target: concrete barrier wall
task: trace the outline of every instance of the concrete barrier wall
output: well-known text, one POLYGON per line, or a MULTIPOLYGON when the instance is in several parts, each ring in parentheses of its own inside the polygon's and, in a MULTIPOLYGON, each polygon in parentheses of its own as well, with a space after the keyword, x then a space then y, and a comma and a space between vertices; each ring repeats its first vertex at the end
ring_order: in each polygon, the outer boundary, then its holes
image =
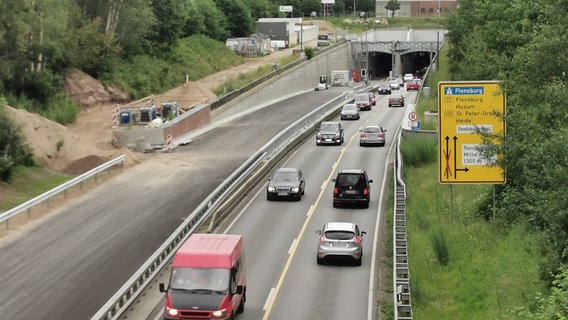
POLYGON ((229 117, 248 111, 248 110, 261 108, 274 102, 299 93, 309 91, 314 89, 318 81, 319 75, 330 75, 332 70, 348 68, 350 59, 348 47, 346 42, 330 50, 324 54, 317 56, 274 78, 273 78, 259 86, 256 90, 244 94, 229 102, 220 108, 213 110, 212 114, 213 118, 220 120, 229 117))
POLYGON ((171 135, 174 140, 194 130, 210 123, 214 120, 219 120, 239 114, 256 110, 291 96, 314 89, 318 81, 319 75, 331 75, 331 70, 348 69, 350 64, 350 52, 347 44, 343 43, 325 52, 290 69, 258 86, 256 90, 252 90, 237 97, 219 108, 212 111, 208 104, 200 105, 177 117, 161 127, 157 128, 135 129, 117 128, 113 134, 113 143, 118 146, 125 145, 131 148, 137 147, 137 141, 144 140, 153 148, 165 147, 167 135, 171 135), (127 141, 115 141, 117 136, 127 141))
POLYGON ((208 104, 204 104, 196 107, 168 122, 164 127, 164 139, 166 139, 168 135, 172 135, 174 139, 178 138, 191 131, 208 124, 211 122, 211 113, 210 108, 208 104))

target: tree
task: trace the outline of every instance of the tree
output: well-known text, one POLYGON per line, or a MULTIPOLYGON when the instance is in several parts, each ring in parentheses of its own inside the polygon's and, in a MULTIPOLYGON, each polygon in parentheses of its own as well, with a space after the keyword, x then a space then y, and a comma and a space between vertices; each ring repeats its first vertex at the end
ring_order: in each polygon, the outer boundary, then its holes
POLYGON ((33 157, 29 149, 25 144, 18 127, 13 122, 7 115, 5 109, 5 102, 0 101, 0 181, 10 181, 14 167, 19 165, 30 166, 34 165, 33 157))
POLYGON ((218 8, 212 0, 199 0, 191 3, 189 7, 189 17, 184 28, 185 32, 184 36, 188 36, 200 34, 206 35, 211 38, 221 41, 225 41, 229 35, 229 27, 227 18, 223 12, 218 8))
POLYGON ((244 0, 244 4, 250 9, 251 15, 253 21, 258 21, 258 19, 263 18, 277 17, 278 6, 266 0, 244 0))
POLYGON ((392 12, 391 17, 394 17, 395 15, 395 11, 399 10, 401 6, 400 2, 397 1, 399 0, 389 0, 389 1, 384 8, 392 12))
POLYGON ((312 11, 318 12, 321 8, 321 4, 320 0, 303 0, 300 6, 300 11, 305 18, 305 16, 309 16, 312 11))
POLYGON ((154 28, 154 31, 152 39, 157 49, 157 53, 168 53, 178 39, 183 36, 184 30, 188 16, 189 11, 185 2, 178 0, 152 0, 152 8, 157 22, 154 28))
POLYGON ((224 13, 227 18, 230 36, 235 37, 247 37, 251 35, 255 30, 255 26, 252 20, 251 14, 249 8, 245 6, 242 0, 216 0, 216 3, 219 9, 224 13))

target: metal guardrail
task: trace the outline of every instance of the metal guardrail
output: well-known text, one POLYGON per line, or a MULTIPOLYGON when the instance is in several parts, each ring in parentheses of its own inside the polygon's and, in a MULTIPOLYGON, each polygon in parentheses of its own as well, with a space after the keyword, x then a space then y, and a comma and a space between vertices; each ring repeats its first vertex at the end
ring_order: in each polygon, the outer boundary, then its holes
MULTIPOLYGON (((191 234, 203 223, 216 213, 234 193, 239 193, 240 188, 245 185, 251 186, 258 184, 248 180, 250 174, 256 169, 264 166, 268 163, 275 163, 279 155, 296 145, 297 141, 302 139, 307 132, 312 132, 322 120, 335 116, 345 102, 343 93, 341 95, 321 106, 288 127, 261 148, 254 154, 206 198, 173 233, 101 308, 90 320, 115 320, 120 318, 130 305, 134 303, 138 297, 152 282, 168 264, 177 250, 191 234)), ((240 197, 231 198, 232 201, 240 201, 240 197)), ((254 175, 258 179, 259 175, 254 175)))
POLYGON ((400 134, 397 140, 395 164, 393 177, 395 189, 394 196, 393 239, 393 289, 395 306, 394 311, 394 320, 412 320, 412 312, 410 288, 410 277, 408 255, 407 235, 406 224, 406 200, 407 196, 406 189, 402 174, 403 170, 403 159, 400 149, 400 145, 402 138, 400 134))
POLYGON ((66 191, 73 186, 80 185, 82 190, 83 182, 92 177, 94 177, 97 181, 97 174, 98 174, 113 167, 118 164, 123 165, 125 158, 124 154, 120 156, 109 161, 62 184, 20 205, 1 214, 0 215, 0 223, 6 222, 6 227, 9 228, 9 219, 25 211, 27 211, 29 218, 31 215, 31 209, 35 206, 45 201, 49 204, 49 200, 54 196, 63 192, 66 198, 66 191))

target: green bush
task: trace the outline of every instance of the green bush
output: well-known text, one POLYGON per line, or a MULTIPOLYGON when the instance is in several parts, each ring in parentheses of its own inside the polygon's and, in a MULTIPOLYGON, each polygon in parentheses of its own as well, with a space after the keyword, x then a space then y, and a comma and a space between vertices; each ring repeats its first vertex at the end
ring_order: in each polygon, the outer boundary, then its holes
POLYGON ((19 129, 15 123, 6 115, 5 106, 0 105, 0 181, 8 181, 11 179, 14 168, 18 165, 29 166, 33 166, 34 162, 32 154, 21 136, 19 129))
POLYGON ((310 47, 305 48, 304 50, 307 60, 309 60, 313 58, 315 54, 314 49, 310 47))
POLYGON ((431 236, 431 241, 434 252, 436 257, 438 261, 441 265, 446 266, 449 262, 450 258, 449 253, 447 242, 444 234, 441 229, 437 229, 432 231, 431 236))
POLYGON ((404 166, 417 167, 421 166, 437 161, 437 141, 429 137, 413 136, 410 138, 404 139, 401 145, 401 151, 403 156, 404 166))
POLYGON ((74 123, 81 109, 72 101, 64 95, 57 95, 53 98, 51 98, 45 111, 41 112, 43 116, 51 120, 59 123, 64 125, 74 123))

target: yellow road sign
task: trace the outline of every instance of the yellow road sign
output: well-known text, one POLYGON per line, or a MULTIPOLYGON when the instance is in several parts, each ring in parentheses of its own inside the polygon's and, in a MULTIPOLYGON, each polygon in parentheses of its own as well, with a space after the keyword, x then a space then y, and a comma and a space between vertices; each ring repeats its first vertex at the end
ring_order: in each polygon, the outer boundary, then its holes
MULTIPOLYGON (((466 82, 459 81, 455 82, 439 82, 438 88, 439 148, 439 177, 440 183, 474 183, 501 184, 505 183, 505 170, 497 164, 499 153, 489 158, 483 155, 484 146, 482 137, 483 133, 504 137, 506 130, 504 120, 506 105, 506 98, 501 89, 498 81, 478 81, 466 82)), ((499 139, 494 139, 494 143, 500 143, 499 139)))

